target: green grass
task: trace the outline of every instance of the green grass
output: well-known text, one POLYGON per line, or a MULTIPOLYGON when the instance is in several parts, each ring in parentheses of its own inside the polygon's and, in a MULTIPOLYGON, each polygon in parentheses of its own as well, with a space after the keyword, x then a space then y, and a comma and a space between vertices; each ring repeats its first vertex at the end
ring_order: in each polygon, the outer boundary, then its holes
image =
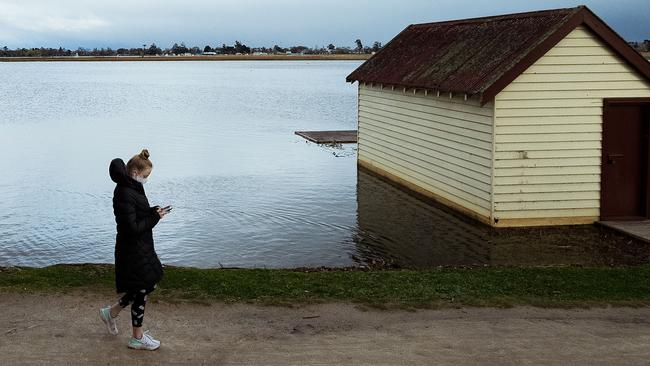
MULTIPOLYGON (((335 301, 354 302, 382 308, 418 308, 472 306, 489 306, 504 307, 522 305, 549 307, 576 307, 614 305, 641 306, 650 305, 650 266, 612 268, 550 267, 525 268, 511 267, 483 268, 448 268, 421 270, 337 270, 315 271, 257 269, 202 269, 169 267, 165 268, 165 276, 152 298, 167 301, 187 301, 203 303, 217 301, 229 303, 238 302, 283 305, 335 301)), ((113 267, 109 265, 60 265, 43 268, 0 268, 0 292, 67 292, 76 290, 100 292, 113 291, 113 267)))

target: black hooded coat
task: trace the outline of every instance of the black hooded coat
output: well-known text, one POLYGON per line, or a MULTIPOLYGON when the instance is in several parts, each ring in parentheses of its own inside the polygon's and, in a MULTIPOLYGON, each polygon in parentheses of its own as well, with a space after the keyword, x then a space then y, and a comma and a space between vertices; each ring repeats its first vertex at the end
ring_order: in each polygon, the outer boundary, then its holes
POLYGON ((163 271, 161 263, 155 251, 152 230, 160 219, 155 207, 150 207, 142 184, 127 175, 125 164, 122 159, 113 159, 109 168, 110 177, 116 184, 113 200, 113 207, 117 228, 115 252, 115 269, 116 289, 118 293, 137 291, 150 288, 162 279, 163 271))

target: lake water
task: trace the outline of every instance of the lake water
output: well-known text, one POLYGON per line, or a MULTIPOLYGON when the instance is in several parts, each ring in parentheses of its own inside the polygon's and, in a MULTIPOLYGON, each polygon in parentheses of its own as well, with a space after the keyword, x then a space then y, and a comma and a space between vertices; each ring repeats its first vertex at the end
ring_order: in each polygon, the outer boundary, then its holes
POLYGON ((293 267, 379 265, 408 266, 522 264, 632 264, 648 262, 647 248, 640 244, 622 246, 623 239, 590 227, 571 229, 492 231, 455 215, 444 208, 428 205, 370 174, 356 171, 356 146, 326 147, 307 142, 293 133, 297 130, 356 129, 356 85, 345 84, 345 77, 361 63, 356 61, 235 62, 102 62, 0 63, 0 154, 0 265, 44 266, 59 263, 113 263, 115 228, 111 202, 114 185, 108 175, 108 163, 117 156, 126 160, 144 148, 149 148, 155 168, 145 188, 151 204, 171 204, 175 208, 154 230, 157 251, 165 264, 204 267, 293 267))

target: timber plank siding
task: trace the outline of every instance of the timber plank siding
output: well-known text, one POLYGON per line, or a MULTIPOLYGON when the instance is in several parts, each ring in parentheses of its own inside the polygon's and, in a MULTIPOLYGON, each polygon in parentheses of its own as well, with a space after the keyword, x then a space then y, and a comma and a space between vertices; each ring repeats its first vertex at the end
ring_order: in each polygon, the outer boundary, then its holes
POLYGON ((495 148, 494 216, 504 226, 532 223, 536 219, 549 223, 558 222, 589 223, 597 221, 600 215, 600 196, 603 106, 603 99, 609 97, 650 97, 650 83, 629 66, 583 25, 573 31, 495 97, 495 148))
POLYGON ((425 96, 423 91, 406 91, 359 84, 359 138, 358 155, 360 161, 370 163, 375 167, 414 183, 434 196, 443 198, 465 208, 476 212, 483 217, 483 221, 489 222, 491 201, 492 133, 493 109, 491 105, 481 106, 477 100, 466 101, 462 98, 437 97, 430 94, 425 96))

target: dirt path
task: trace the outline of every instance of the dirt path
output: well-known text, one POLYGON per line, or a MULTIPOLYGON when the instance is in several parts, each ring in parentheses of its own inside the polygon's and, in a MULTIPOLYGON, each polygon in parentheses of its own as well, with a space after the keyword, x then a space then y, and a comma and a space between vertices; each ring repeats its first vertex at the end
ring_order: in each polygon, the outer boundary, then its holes
POLYGON ((161 349, 153 352, 126 349, 128 329, 128 312, 122 313, 119 323, 121 334, 115 337, 107 334, 97 315, 97 309, 106 302, 98 295, 73 296, 1 294, 0 309, 0 364, 78 364, 95 365, 118 364, 303 365, 473 365, 482 364, 505 365, 583 364, 596 365, 645 365, 650 359, 650 308, 617 308, 582 310, 548 310, 531 308, 394 311, 371 310, 348 304, 326 304, 291 308, 217 304, 203 305, 152 303, 148 305, 144 324, 162 343, 161 349))

